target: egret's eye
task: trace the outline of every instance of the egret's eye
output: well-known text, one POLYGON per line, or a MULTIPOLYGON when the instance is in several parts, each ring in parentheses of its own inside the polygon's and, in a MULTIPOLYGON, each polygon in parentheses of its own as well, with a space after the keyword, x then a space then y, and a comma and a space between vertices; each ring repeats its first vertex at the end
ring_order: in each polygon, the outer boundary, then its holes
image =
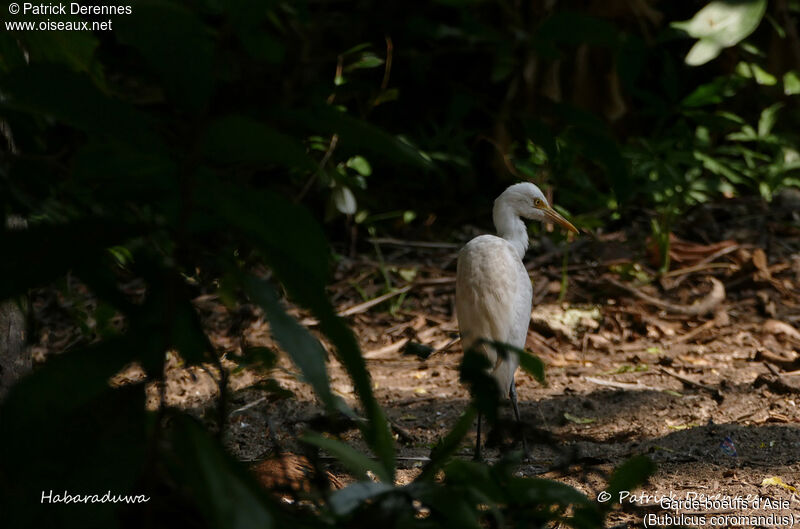
POLYGON ((542 200, 538 198, 537 197, 534 201, 534 206, 537 207, 537 208, 542 206, 542 200))

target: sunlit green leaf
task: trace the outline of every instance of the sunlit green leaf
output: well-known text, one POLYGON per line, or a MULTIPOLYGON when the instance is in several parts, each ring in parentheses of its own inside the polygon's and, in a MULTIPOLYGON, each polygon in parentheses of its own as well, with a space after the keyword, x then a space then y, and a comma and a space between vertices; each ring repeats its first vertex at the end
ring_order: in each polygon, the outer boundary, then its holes
POLYGON ((770 86, 777 84, 777 78, 762 68, 758 64, 752 63, 740 62, 736 68, 736 73, 745 78, 754 79, 759 85, 770 86))
POLYGON ((367 53, 353 63, 344 68, 345 71, 351 71, 357 69, 370 68, 374 68, 380 66, 384 63, 384 60, 372 54, 367 53))
POLYGON ((355 213, 357 209, 357 203, 355 197, 352 192, 348 187, 341 185, 337 185, 332 192, 332 200, 337 210, 341 213, 351 215, 355 213))
POLYGON ((760 137, 764 137, 771 133, 778 116, 778 113, 783 106, 783 103, 775 103, 761 112, 758 125, 758 134, 760 137))
POLYGON ((792 70, 783 75, 784 95, 795 95, 800 94, 800 77, 796 71, 792 70))
POLYGON ((354 170, 358 173, 363 176, 370 176, 372 173, 372 169, 368 161, 364 157, 360 156, 354 156, 347 161, 346 166, 354 170))
POLYGON ((689 36, 699 39, 690 51, 685 60, 688 65, 701 65, 716 57, 722 49, 736 44, 752 33, 759 24, 766 10, 766 0, 744 0, 733 2, 714 0, 698 11, 692 19, 682 22, 675 22, 670 25, 686 32, 689 36))
POLYGON ((699 107, 711 104, 717 104, 721 102, 726 98, 735 94, 735 85, 728 77, 718 77, 711 82, 700 85, 691 93, 683 99, 682 104, 687 107, 699 107))

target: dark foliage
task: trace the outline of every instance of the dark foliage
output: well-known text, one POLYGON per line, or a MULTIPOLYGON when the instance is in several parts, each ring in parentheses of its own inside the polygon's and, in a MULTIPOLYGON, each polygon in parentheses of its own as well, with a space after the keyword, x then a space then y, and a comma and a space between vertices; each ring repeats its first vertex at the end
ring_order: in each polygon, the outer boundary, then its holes
MULTIPOLYGON (((325 234, 341 239, 341 218, 374 230, 386 218, 413 224, 398 229, 425 230, 412 219, 433 213, 448 214, 442 230, 485 208, 500 186, 523 177, 558 191, 559 202, 585 227, 614 221, 641 207, 655 209, 654 234, 667 234, 675 213, 720 194, 758 192, 767 200, 782 186, 797 185, 798 157, 794 135, 781 112, 795 114, 799 86, 795 2, 777 2, 765 24, 760 1, 740 2, 754 8, 718 58, 700 69, 683 63, 690 44, 715 39, 667 23, 691 18, 704 2, 659 3, 663 11, 638 11, 626 2, 512 2, 443 1, 421 3, 213 1, 134 3, 133 14, 114 17, 113 32, 0 31, 0 130, 8 147, 0 165, 0 202, 4 215, 28 218, 28 230, 0 232, 2 299, 11 298, 70 274, 82 279, 103 304, 124 316, 126 330, 107 332, 90 345, 53 358, 14 387, 0 409, 0 511, 9 527, 193 526, 197 527, 414 526, 426 527, 539 526, 556 519, 576 527, 601 527, 604 509, 575 490, 554 482, 514 477, 514 456, 493 466, 450 459, 478 410, 493 411, 497 396, 479 394, 450 434, 434 449, 428 469, 410 486, 394 487, 394 443, 355 338, 325 295, 332 253, 325 234), (106 381, 128 363, 138 361, 154 381, 163 376, 165 351, 176 349, 188 364, 219 363, 190 299, 214 279, 229 300, 243 295, 264 308, 277 342, 289 354, 328 412, 354 417, 374 459, 334 439, 311 433, 304 440, 336 456, 360 481, 350 487, 290 506, 275 501, 224 450, 212 433, 177 410, 145 411, 143 384, 111 388, 106 381), (278 292, 283 288, 291 301, 311 311, 352 379, 361 409, 353 411, 330 391, 319 342, 286 313, 278 292), (62 505, 42 509, 41 493, 46 492, 144 494, 153 499, 144 506, 62 505), (145 299, 133 299, 118 288, 121 280, 132 276, 146 282, 145 299), (254 262, 267 264, 269 275, 255 273, 254 262)), ((653 471, 648 461, 636 458, 616 471, 609 488, 633 488, 653 471)), ((541 378, 541 364, 524 355, 523 367, 541 378)), ((246 348, 247 360, 270 360, 272 354, 246 348)), ((467 361, 465 380, 483 372, 467 361)), ((20 15, 13 20, 40 22, 46 17, 20 15)))

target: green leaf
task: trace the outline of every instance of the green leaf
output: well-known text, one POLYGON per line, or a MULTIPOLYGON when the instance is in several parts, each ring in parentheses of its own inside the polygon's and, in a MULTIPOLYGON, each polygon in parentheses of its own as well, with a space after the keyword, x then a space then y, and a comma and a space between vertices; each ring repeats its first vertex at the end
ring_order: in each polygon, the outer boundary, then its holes
POLYGON ((351 168, 361 175, 366 177, 372 175, 372 169, 368 161, 364 157, 360 156, 354 156, 346 162, 347 167, 351 168))
POLYGON ((538 47, 546 49, 551 47, 555 43, 564 43, 577 46, 583 44, 609 47, 613 48, 618 44, 617 29, 613 25, 603 19, 575 12, 563 11, 558 11, 543 21, 535 34, 534 41, 538 47))
POLYGON ((214 68, 214 47, 209 28, 192 12, 175 3, 137 2, 132 14, 119 17, 114 21, 114 34, 119 41, 138 50, 161 78, 175 104, 197 110, 202 107, 212 93, 214 68))
POLYGON ((101 202, 107 209, 107 213, 117 213, 120 201, 128 203, 132 200, 149 200, 154 196, 159 196, 161 201, 165 206, 175 204, 175 210, 180 199, 177 181, 177 166, 168 154, 155 146, 144 149, 137 148, 131 144, 103 139, 98 141, 91 141, 77 151, 72 161, 72 175, 75 180, 76 194, 94 208, 103 207, 96 203, 101 202))
MULTIPOLYGON (((36 31, 28 31, 24 32, 17 32, 15 36, 19 41, 29 56, 30 63, 56 63, 61 64, 76 72, 86 72, 100 81, 99 77, 101 73, 98 62, 94 60, 94 54, 98 44, 97 38, 90 32, 36 31)), ((79 20, 78 17, 59 17, 59 21, 65 22, 69 19, 79 20)), ((35 17, 40 19, 46 17, 35 17)), ((29 20, 34 17, 27 17, 29 20)))
MULTIPOLYGON (((13 387, 3 401, 0 416, 0 430, 14 429, 18 426, 63 416, 72 412, 103 393, 108 387, 108 379, 127 363, 133 360, 143 344, 134 337, 122 336, 86 348, 57 355, 48 360, 44 366, 21 380, 13 387)), ((3 435, 0 439, 21 443, 21 439, 3 435)))
POLYGON ((444 470, 445 474, 445 483, 450 486, 457 487, 469 486, 478 489, 487 498, 495 502, 502 503, 507 500, 507 494, 495 478, 500 469, 502 462, 492 467, 480 462, 455 459, 446 465, 444 470))
POLYGON ((366 502, 395 489, 391 484, 380 482, 362 481, 350 485, 343 489, 334 492, 329 498, 329 504, 335 513, 340 516, 345 516, 366 502))
POLYGON ((687 21, 671 23, 672 27, 682 30, 692 37, 699 39, 690 51, 685 60, 688 65, 701 65, 716 57, 722 49, 737 44, 753 32, 758 26, 766 10, 766 0, 746 0, 732 1, 714 0, 697 12, 693 18, 687 21))
POLYGON ((145 449, 145 409, 143 384, 117 389, 109 388, 109 378, 150 347, 142 333, 133 331, 127 335, 81 349, 53 356, 40 368, 20 380, 12 387, 0 406, 0 473, 3 477, 0 505, 5 525, 17 527, 76 527, 114 526, 117 519, 112 504, 90 511, 82 510, 41 509, 41 494, 52 489, 55 494, 103 494, 110 489, 115 494, 141 494, 147 491, 133 489, 134 482, 141 475, 145 449))
POLYGON ((191 301, 191 293, 182 277, 172 270, 165 270, 165 280, 161 290, 167 294, 163 299, 163 304, 160 308, 164 320, 171 324, 169 331, 170 340, 169 347, 173 347, 178 350, 184 360, 191 365, 198 364, 205 360, 209 360, 209 356, 215 353, 214 347, 208 338, 195 308, 191 301))
POLYGON ((535 378, 539 383, 544 385, 546 384, 545 369, 544 362, 536 356, 531 354, 523 350, 519 354, 520 363, 521 367, 535 378))
POLYGON ((2 105, 24 112, 48 117, 86 132, 119 138, 149 146, 153 143, 153 136, 144 117, 131 107, 116 100, 111 99, 99 90, 85 74, 73 72, 62 66, 51 64, 41 64, 17 69, 1 77, 4 99, 2 105))
POLYGON ((230 23, 235 29, 235 33, 244 48, 250 56, 258 60, 262 60, 272 64, 280 64, 285 57, 286 47, 268 28, 275 19, 274 2, 266 2, 259 0, 241 0, 234 2, 220 2, 219 8, 227 13, 230 23))
POLYGON ((565 411, 563 415, 567 420, 576 424, 590 424, 596 422, 597 418, 591 418, 579 417, 571 414, 565 411))
POLYGON ((611 496, 611 501, 606 505, 609 507, 619 500, 619 495, 620 491, 632 491, 644 483, 656 470, 656 465, 646 456, 634 456, 623 463, 615 469, 608 481, 608 486, 606 490, 611 496))
POLYGON ((682 100, 682 106, 694 108, 712 104, 718 104, 728 97, 735 95, 735 84, 727 77, 717 77, 712 82, 703 84, 698 87, 682 100))
MULTIPOLYGON (((88 364, 79 363, 90 358, 79 355, 70 360, 77 363, 76 367, 91 370, 91 379, 70 368, 62 377, 53 376, 53 369, 67 366, 68 362, 58 362, 44 368, 50 372, 34 384, 28 379, 15 388, 13 401, 4 402, 0 423, 0 473, 5 484, 0 499, 4 527, 61 527, 65 528, 114 527, 119 523, 118 505, 111 503, 61 507, 56 504, 43 506, 41 498, 45 494, 97 495, 99 501, 109 490, 114 495, 141 495, 148 498, 151 494, 138 480, 144 471, 147 444, 145 400, 143 384, 112 390, 104 377, 101 385, 96 383, 98 373, 88 364), (53 403, 57 400, 58 404, 33 409, 37 404, 53 403), (81 387, 85 382, 92 388, 90 392, 81 387), (66 383, 49 386, 46 381, 66 383)), ((101 360, 104 367, 111 365, 101 360)))
POLYGON ((416 480, 423 481, 433 479, 439 469, 443 467, 458 448, 461 442, 470 430, 474 422, 477 415, 477 410, 474 406, 470 405, 462 414, 455 425, 446 436, 439 441, 431 451, 430 460, 416 480))
POLYGON ((351 71, 356 69, 373 68, 380 66, 384 64, 384 60, 378 57, 371 53, 366 53, 355 62, 351 64, 344 68, 345 71, 351 71))
POLYGON ((760 85, 769 86, 773 86, 777 84, 777 78, 756 64, 752 64, 752 69, 756 82, 760 85))
MULTIPOLYGON (((19 38, 10 31, 0 32, 0 72, 6 73, 16 68, 24 68, 28 66, 24 50, 19 47, 19 38)), ((29 32, 32 33, 50 33, 48 32, 29 32)))
POLYGON ((616 468, 610 478, 606 491, 611 494, 612 501, 606 505, 609 507, 619 500, 619 491, 633 491, 642 484, 655 472, 656 466, 647 456, 633 456, 616 468))
POLYGON ((541 359, 525 350, 506 343, 494 341, 487 341, 499 351, 505 351, 504 354, 513 353, 517 354, 522 368, 530 374, 541 384, 546 384, 545 375, 545 366, 541 359))
POLYGON ((699 39, 690 50, 685 59, 686 64, 693 66, 696 66, 704 64, 717 57, 724 47, 714 40, 706 39, 699 39))
POLYGON ((323 292, 329 276, 327 257, 330 253, 325 237, 317 223, 308 211, 279 195, 268 192, 259 192, 231 183, 223 183, 210 174, 205 174, 195 200, 202 209, 198 213, 204 227, 208 222, 241 232, 257 247, 296 301, 310 308, 327 302, 323 292))
POLYGON ((32 287, 46 284, 72 269, 105 258, 107 248, 120 244, 130 238, 145 233, 144 228, 114 222, 102 218, 88 219, 62 225, 46 225, 32 226, 27 230, 0 231, 0 246, 6 255, 14 257, 0 260, 0 274, 4 277, 14 279, 0 282, 0 299, 5 299, 22 294, 32 287))
POLYGON ((228 184, 223 186, 208 175, 203 195, 197 197, 204 210, 217 218, 220 223, 250 236, 261 250, 264 259, 295 301, 310 309, 319 322, 319 329, 329 338, 336 349, 336 354, 349 374, 368 420, 360 426, 366 442, 387 468, 394 470, 394 442, 383 412, 375 399, 369 374, 353 333, 336 313, 328 300, 324 289, 329 274, 328 263, 320 256, 329 256, 329 250, 319 226, 305 210, 276 195, 266 193, 260 194, 228 184))
POLYGON ((314 171, 318 168, 307 154, 301 142, 253 119, 237 115, 229 115, 214 122, 209 126, 204 136, 202 150, 210 159, 225 163, 278 164, 291 169, 314 171))
POLYGON ((777 84, 777 78, 765 70, 755 63, 739 62, 736 67, 736 73, 740 76, 746 79, 754 79, 759 85, 768 86, 773 86, 777 84))
POLYGON ((278 357, 276 353, 273 349, 266 347, 246 347, 243 352, 243 357, 255 360, 260 368, 265 369, 270 369, 274 367, 278 361, 278 357))
POLYGON ((482 525, 478 522, 478 506, 471 502, 469 497, 460 490, 438 486, 431 483, 420 483, 412 484, 411 490, 418 499, 431 510, 431 517, 439 522, 436 526, 445 528, 460 529, 468 528, 475 529, 481 529, 482 525))
POLYGON ((520 504, 532 504, 547 505, 556 504, 564 506, 576 505, 587 505, 591 503, 586 496, 571 486, 552 480, 533 478, 512 478, 508 486, 508 492, 511 499, 520 504))
MULTIPOLYGON (((489 373, 492 367, 484 350, 489 345, 484 343, 477 343, 471 348, 465 351, 462 360, 459 371, 460 381, 469 387, 473 405, 492 424, 496 419, 498 406, 500 401, 501 393, 506 393, 508 389, 501 390, 496 380, 489 373)), ((505 350, 501 348, 496 352, 503 355, 505 350)))
POLYGON ((360 426, 363 435, 368 445, 380 459, 389 474, 393 476, 395 465, 394 441, 383 411, 375 399, 369 374, 354 335, 341 318, 337 316, 330 305, 326 304, 325 308, 318 306, 314 313, 320 320, 320 328, 329 338, 336 347, 338 357, 349 373, 367 418, 367 423, 360 426))
POLYGON ((623 158, 617 143, 601 124, 593 125, 593 116, 587 116, 575 110, 563 107, 564 115, 569 119, 573 116, 585 123, 571 129, 566 137, 567 141, 573 142, 580 151, 582 156, 600 166, 604 171, 614 193, 620 202, 626 202, 633 194, 633 188, 631 184, 628 166, 623 158))
POLYGON ((338 185, 333 188, 331 197, 334 205, 339 212, 343 214, 350 215, 354 214, 357 209, 357 204, 356 199, 352 192, 348 187, 342 185, 338 185))
POLYGON ((315 134, 331 135, 338 134, 340 138, 340 145, 352 151, 365 153, 369 152, 391 161, 424 169, 432 169, 432 164, 417 149, 380 129, 336 110, 329 106, 322 106, 309 110, 274 110, 277 116, 291 124, 301 124, 315 134))
POLYGON ((761 138, 768 136, 771 132, 777 119, 778 113, 784 105, 779 102, 768 107, 761 112, 758 125, 758 134, 761 138))
POLYGON ((784 74, 783 78, 784 94, 787 95, 795 95, 800 94, 800 77, 796 71, 792 70, 784 74))
POLYGON ((395 88, 391 88, 383 91, 375 97, 372 101, 372 106, 377 106, 381 104, 397 100, 400 95, 399 89, 395 88))
POLYGON ((172 435, 174 446, 172 453, 173 470, 176 481, 186 488, 195 504, 205 515, 213 527, 224 529, 249 529, 257 527, 267 529, 277 526, 274 513, 277 509, 267 497, 262 489, 240 464, 233 460, 215 440, 199 425, 189 417, 179 415, 174 418, 172 426, 172 435))
POLYGON ((249 297, 264 309, 270 324, 270 328, 272 335, 301 371, 306 382, 310 384, 321 401, 330 412, 341 411, 351 416, 355 415, 343 401, 332 393, 326 368, 326 354, 319 341, 294 319, 285 312, 273 288, 265 281, 250 276, 243 278, 243 284, 249 297))
POLYGON ((307 433, 300 440, 318 447, 329 453, 337 459, 357 480, 367 481, 370 479, 367 474, 367 470, 371 472, 385 484, 392 485, 392 480, 391 475, 384 466, 368 457, 350 446, 340 441, 312 433, 307 433))
POLYGON ((702 162, 704 168, 714 174, 723 176, 735 184, 743 184, 745 180, 743 176, 738 173, 722 162, 717 159, 699 151, 694 151, 694 157, 702 162))

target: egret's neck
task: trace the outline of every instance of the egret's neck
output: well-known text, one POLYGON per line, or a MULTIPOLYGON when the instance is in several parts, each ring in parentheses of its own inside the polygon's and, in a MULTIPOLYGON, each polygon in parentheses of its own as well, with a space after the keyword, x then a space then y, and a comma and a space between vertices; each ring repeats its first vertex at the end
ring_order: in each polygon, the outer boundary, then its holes
POLYGON ((511 206, 499 198, 495 203, 493 213, 493 219, 498 235, 512 244, 521 260, 524 256, 529 244, 528 232, 525 224, 511 206))

